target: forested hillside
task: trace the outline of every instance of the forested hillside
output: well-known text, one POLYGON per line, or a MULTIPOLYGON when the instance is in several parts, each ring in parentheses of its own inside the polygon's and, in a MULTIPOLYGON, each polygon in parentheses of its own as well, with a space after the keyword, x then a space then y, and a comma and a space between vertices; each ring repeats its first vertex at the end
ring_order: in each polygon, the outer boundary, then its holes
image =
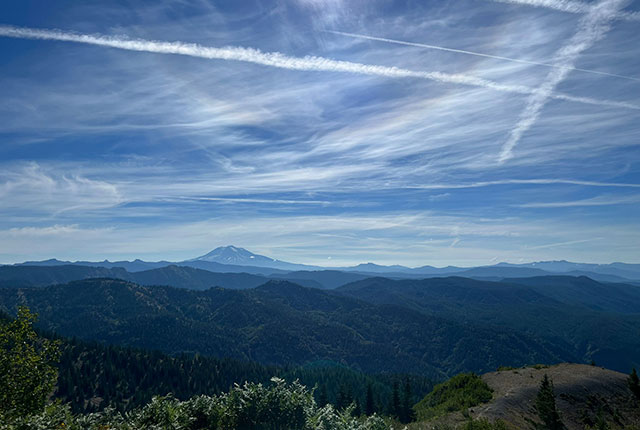
POLYGON ((74 412, 88 412, 100 410, 110 406, 122 411, 142 406, 151 401, 153 396, 171 394, 182 401, 199 394, 214 395, 228 391, 236 383, 252 382, 268 384, 272 377, 277 376, 290 382, 297 380, 309 387, 318 387, 314 394, 317 402, 322 405, 329 403, 344 407, 354 402, 364 410, 367 402, 367 390, 371 391, 373 412, 386 413, 392 404, 394 386, 402 387, 406 384, 410 385, 412 405, 432 388, 433 381, 419 375, 379 374, 367 375, 336 363, 320 362, 292 368, 267 366, 252 362, 185 354, 171 356, 155 351, 142 350, 62 338, 58 378, 54 396, 69 404, 74 412))
MULTIPOLYGON (((250 362, 182 354, 173 357, 162 353, 61 338, 54 335, 38 336, 31 327, 37 317, 21 306, 16 319, 0 313, 0 371, 10 380, 1 382, 0 428, 15 429, 75 428, 95 430, 109 428, 128 430, 147 428, 204 430, 209 429, 310 428, 365 430, 381 430, 417 420, 410 428, 453 428, 493 430, 528 427, 578 430, 582 427, 635 430, 640 418, 640 382, 634 369, 630 376, 586 365, 536 366, 529 368, 503 367, 501 371, 484 375, 462 374, 434 387, 430 379, 414 375, 364 374, 334 363, 320 362, 290 368, 267 366, 250 362), (549 415, 541 405, 545 382, 549 388, 545 402, 556 411, 553 378, 558 382, 558 408, 566 410, 561 414, 549 415), (51 391, 62 403, 43 407, 51 391), (542 379, 533 410, 529 406, 540 377, 542 379)), ((335 307, 337 296, 283 282, 274 282, 256 289, 262 300, 269 299, 308 311, 312 302, 319 302, 318 310, 327 311, 335 307)), ((142 287, 125 283, 113 287, 114 280, 92 280, 115 288, 142 287)), ((38 288, 11 290, 20 292, 47 291, 38 288)), ((84 290, 96 292, 88 284, 84 290)))
MULTIPOLYGON (((133 282, 143 285, 164 285, 187 289, 202 290, 217 286, 230 289, 243 289, 256 287, 269 281, 269 277, 255 274, 243 273, 220 273, 191 267, 172 265, 146 270, 130 272, 120 267, 94 267, 77 265, 38 266, 18 265, 20 266, 0 266, 0 287, 7 287, 45 286, 92 278, 108 278, 119 279, 133 282)), ((320 283, 305 277, 296 277, 297 282, 310 287, 323 287, 320 283)), ((363 277, 347 277, 340 285, 363 277)), ((287 275, 278 275, 285 278, 287 275)))
POLYGON ((562 346, 565 352, 571 354, 577 362, 596 362, 610 368, 625 372, 640 365, 640 339, 637 335, 640 329, 640 287, 633 285, 600 283, 585 277, 572 277, 554 276, 550 277, 512 279, 500 282, 481 281, 456 277, 415 280, 391 280, 384 278, 372 278, 352 283, 336 289, 338 293, 374 304, 392 304, 412 309, 427 315, 450 318, 470 324, 478 324, 498 332, 507 327, 538 339, 546 339, 562 346))
POLYGON ((503 364, 518 365, 540 362, 555 362, 576 359, 561 342, 534 337, 504 327, 499 331, 446 318, 429 316, 417 311, 395 305, 376 305, 316 289, 306 288, 286 282, 271 282, 258 288, 240 291, 220 289, 193 291, 168 287, 145 287, 119 280, 99 279, 41 288, 7 289, 0 290, 0 303, 8 311, 24 303, 40 315, 42 327, 65 335, 117 344, 160 350, 169 353, 197 353, 219 357, 231 357, 275 365, 298 365, 317 360, 340 362, 366 372, 416 373, 437 379, 463 371, 482 371, 494 369, 503 364))

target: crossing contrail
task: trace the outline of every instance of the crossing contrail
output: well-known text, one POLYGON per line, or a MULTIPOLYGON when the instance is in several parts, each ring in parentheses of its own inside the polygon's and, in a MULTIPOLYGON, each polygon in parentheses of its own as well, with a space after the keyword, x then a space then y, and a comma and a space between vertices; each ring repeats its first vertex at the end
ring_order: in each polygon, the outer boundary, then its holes
MULTIPOLYGON (((531 65, 553 68, 566 68, 552 63, 547 63, 494 55, 465 50, 451 48, 414 42, 404 41, 393 39, 372 36, 331 30, 325 30, 325 32, 355 38, 396 44, 438 50, 469 55, 487 58, 507 61, 531 65)), ((570 70, 626 79, 640 82, 640 78, 593 70, 573 67, 565 67, 570 70)))
MULTIPOLYGON (((290 70, 336 72, 393 78, 406 78, 423 79, 443 83, 464 85, 485 88, 503 92, 527 95, 536 94, 540 90, 521 85, 507 85, 470 75, 417 71, 396 67, 374 65, 338 60, 315 56, 295 57, 276 52, 263 52, 257 49, 231 46, 219 48, 190 43, 158 41, 91 34, 81 34, 57 30, 7 26, 0 25, 0 36, 24 39, 32 39, 71 42, 133 51, 175 55, 181 55, 208 59, 244 62, 290 70)), ((640 106, 632 103, 573 96, 565 94, 553 94, 548 97, 579 103, 640 110, 640 106)))
POLYGON ((521 114, 518 122, 503 146, 498 160, 501 164, 513 157, 513 150, 520 140, 525 132, 529 130, 537 120, 543 108, 552 96, 558 86, 567 76, 580 55, 598 41, 604 37, 611 27, 611 22, 623 7, 627 4, 629 0, 603 0, 591 8, 580 20, 577 31, 565 46, 559 49, 555 56, 557 65, 565 66, 551 71, 536 93, 531 94, 524 110, 521 114))
MULTIPOLYGON (((588 13, 593 6, 589 4, 578 1, 568 0, 490 0, 494 2, 522 5, 547 8, 559 11, 577 14, 581 14, 588 13)), ((628 12, 620 11, 612 18, 628 21, 640 21, 640 12, 628 12)))

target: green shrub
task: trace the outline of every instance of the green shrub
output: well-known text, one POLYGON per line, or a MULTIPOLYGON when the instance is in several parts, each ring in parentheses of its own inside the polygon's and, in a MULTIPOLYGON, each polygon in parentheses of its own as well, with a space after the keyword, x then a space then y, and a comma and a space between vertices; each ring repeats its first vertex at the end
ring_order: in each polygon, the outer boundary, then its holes
POLYGON ((54 403, 46 407, 42 413, 18 417, 0 425, 0 430, 143 430, 246 430, 383 430, 392 427, 389 422, 375 414, 365 418, 353 417, 353 405, 339 412, 330 405, 319 407, 313 398, 313 393, 297 382, 289 384, 274 377, 272 385, 246 384, 232 388, 229 392, 218 396, 197 396, 182 402, 171 396, 156 397, 148 404, 123 415, 113 409, 85 415, 74 415, 68 405, 54 403))
POLYGON ((470 407, 486 402, 490 401, 492 397, 492 389, 478 376, 472 373, 460 374, 443 383, 436 386, 433 391, 423 398, 414 408, 418 420, 425 420, 440 416, 455 411, 463 411, 470 407))

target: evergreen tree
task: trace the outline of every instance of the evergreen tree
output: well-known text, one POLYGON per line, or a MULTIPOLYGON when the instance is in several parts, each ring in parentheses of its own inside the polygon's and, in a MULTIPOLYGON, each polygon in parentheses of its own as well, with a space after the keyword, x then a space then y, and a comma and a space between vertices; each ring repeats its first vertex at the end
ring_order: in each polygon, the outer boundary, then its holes
POLYGON ((376 411, 376 407, 373 394, 373 388, 370 382, 367 387, 366 399, 365 410, 366 415, 369 416, 373 415, 376 411))
POLYGON ((545 374, 541 382, 539 390, 537 394, 535 402, 538 415, 542 422, 542 424, 538 427, 542 430, 562 430, 566 429, 557 410, 555 399, 555 393, 552 380, 545 374))
POLYGON ((395 417, 399 417, 401 409, 400 402, 399 387, 399 383, 395 380, 393 384, 393 389, 391 401, 388 408, 388 415, 395 417))
POLYGON ((328 404, 328 400, 327 389, 325 384, 322 384, 319 389, 317 400, 317 404, 321 407, 326 406, 324 405, 328 404))
POLYGON ((353 403, 353 397, 351 392, 350 387, 344 384, 341 384, 337 398, 336 405, 336 409, 343 410, 349 406, 353 403))
POLYGON ((413 397, 411 385, 408 377, 405 381, 404 389, 401 408, 400 415, 400 421, 404 423, 408 423, 414 420, 414 412, 412 408, 413 404, 413 397))
POLYGON ((354 408, 352 414, 355 417, 360 417, 362 414, 362 410, 360 402, 357 398, 353 403, 354 404, 354 408))
POLYGON ((633 368, 631 373, 627 380, 629 388, 638 400, 640 400, 640 381, 635 368, 633 368))
POLYGON ((0 322, 0 420, 16 416, 26 416, 40 411, 44 408, 47 398, 52 394, 57 377, 57 371, 56 364, 59 358, 59 342, 45 339, 38 336, 33 327, 37 317, 25 307, 20 307, 16 319, 8 323, 0 322))

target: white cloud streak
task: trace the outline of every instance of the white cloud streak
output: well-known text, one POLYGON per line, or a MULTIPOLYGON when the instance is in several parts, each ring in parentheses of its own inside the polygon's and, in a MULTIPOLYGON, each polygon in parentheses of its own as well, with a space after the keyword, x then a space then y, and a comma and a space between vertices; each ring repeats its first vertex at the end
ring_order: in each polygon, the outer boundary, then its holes
POLYGON ((417 186, 410 186, 406 188, 421 189, 455 189, 478 188, 503 185, 551 185, 558 184, 575 185, 597 187, 610 187, 633 188, 640 188, 640 184, 628 183, 600 182, 563 179, 507 179, 503 180, 486 181, 458 184, 428 184, 417 186))
POLYGON ((580 20, 577 31, 567 44, 556 53, 554 64, 561 67, 550 72, 543 83, 535 93, 531 95, 524 110, 521 114, 518 122, 503 146, 498 160, 501 164, 513 157, 513 150, 520 140, 525 132, 529 130, 537 120, 543 108, 551 97, 557 87, 568 75, 579 56, 596 42, 604 37, 610 29, 612 21, 618 12, 629 1, 625 0, 605 0, 591 8, 580 20))
POLYGON ((393 39, 370 36, 339 31, 325 30, 328 33, 366 40, 377 41, 408 46, 445 51, 487 58, 514 62, 524 64, 554 68, 567 68, 572 71, 577 71, 607 76, 621 78, 640 82, 640 78, 587 69, 572 67, 565 67, 561 65, 500 56, 458 49, 420 43, 404 41, 393 39))
POLYGON ((545 249, 559 247, 572 245, 591 242, 600 240, 604 240, 601 236, 596 238, 586 239, 569 241, 553 243, 535 246, 528 246, 524 249, 534 250, 541 249, 545 249))
POLYGON ((330 201, 314 200, 303 200, 281 199, 267 199, 245 198, 219 197, 180 197, 176 198, 160 198, 157 200, 168 201, 178 200, 191 201, 211 202, 230 203, 257 203, 272 204, 295 205, 329 205, 334 204, 330 201))
MULTIPOLYGON (((526 5, 536 7, 541 7, 574 14, 585 14, 590 12, 592 6, 583 2, 567 0, 491 0, 495 2, 520 5, 526 5)), ((628 21, 640 21, 640 13, 634 12, 622 12, 622 11, 615 14, 612 18, 628 21)))
MULTIPOLYGON (((506 85, 472 75, 417 71, 394 67, 365 64, 314 56, 294 57, 277 52, 263 52, 257 49, 240 47, 225 47, 221 48, 209 47, 191 43, 158 41, 99 35, 80 34, 55 30, 8 26, 0 26, 0 36, 25 39, 47 40, 79 43, 132 51, 189 56, 207 59, 244 62, 290 70, 346 73, 393 78, 406 78, 421 79, 444 83, 479 87, 503 92, 530 95, 538 94, 541 90, 519 85, 506 85)), ((552 94, 545 97, 587 104, 626 108, 640 110, 640 106, 630 103, 559 94, 552 94)))
POLYGON ((52 174, 41 168, 39 164, 33 162, 19 169, 5 169, 0 175, 0 199, 3 203, 2 210, 9 210, 13 208, 36 208, 55 214, 75 210, 94 210, 114 207, 124 202, 124 198, 118 186, 105 181, 91 179, 81 175, 72 175, 64 173, 52 174))
POLYGON ((555 208, 578 207, 600 206, 604 206, 626 204, 634 204, 640 202, 640 196, 636 195, 637 196, 601 196, 574 201, 528 203, 519 205, 516 207, 527 208, 555 208))

